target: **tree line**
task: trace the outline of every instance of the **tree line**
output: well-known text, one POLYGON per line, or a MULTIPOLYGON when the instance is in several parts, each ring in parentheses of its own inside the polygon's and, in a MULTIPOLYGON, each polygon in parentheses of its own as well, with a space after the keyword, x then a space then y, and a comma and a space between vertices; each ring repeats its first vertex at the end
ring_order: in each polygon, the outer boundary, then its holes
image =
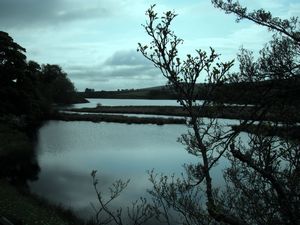
POLYGON ((0 117, 5 118, 9 116, 16 116, 23 119, 28 122, 32 122, 40 120, 46 117, 51 110, 53 104, 69 104, 75 102, 77 99, 75 87, 68 77, 66 72, 58 65, 46 64, 41 65, 34 61, 26 59, 26 49, 16 43, 10 35, 4 31, 0 31, 0 117))

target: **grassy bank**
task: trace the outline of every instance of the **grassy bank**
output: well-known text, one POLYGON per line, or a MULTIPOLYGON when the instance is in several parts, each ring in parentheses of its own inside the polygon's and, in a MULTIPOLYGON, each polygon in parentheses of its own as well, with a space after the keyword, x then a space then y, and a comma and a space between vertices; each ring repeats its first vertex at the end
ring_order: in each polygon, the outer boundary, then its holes
POLYGON ((0 180, 0 215, 5 217, 15 224, 23 224, 30 225, 34 224, 43 225, 59 225, 80 224, 75 219, 71 219, 66 210, 63 210, 35 197, 28 193, 24 193, 4 180, 0 180))
POLYGON ((158 125, 169 124, 185 124, 187 120, 183 119, 171 118, 149 117, 124 116, 122 115, 114 115, 92 114, 79 114, 73 113, 75 114, 63 113, 57 113, 52 115, 51 119, 55 120, 70 121, 81 121, 102 122, 110 122, 121 123, 132 124, 130 123, 139 124, 154 124, 158 125))
MULTIPOLYGON (((267 120, 276 122, 285 121, 296 122, 300 122, 300 115, 298 109, 289 109, 288 113, 282 114, 281 112, 271 111, 265 113, 252 106, 225 106, 227 107, 221 106, 222 107, 214 106, 207 106, 199 108, 195 107, 193 112, 199 117, 217 118, 232 119, 257 120, 267 120), (285 117, 281 116, 285 114, 285 117)), ((189 114, 183 107, 179 106, 97 106, 99 107, 92 108, 70 109, 70 111, 75 112, 100 113, 111 113, 134 114, 148 114, 157 115, 180 116, 189 116, 189 114)))

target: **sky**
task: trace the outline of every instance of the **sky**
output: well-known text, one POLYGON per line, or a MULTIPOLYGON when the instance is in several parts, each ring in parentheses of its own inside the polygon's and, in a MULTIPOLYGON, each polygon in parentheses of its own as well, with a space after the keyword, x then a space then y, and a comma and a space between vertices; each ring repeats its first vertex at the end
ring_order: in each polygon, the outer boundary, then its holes
MULTIPOLYGON (((0 30, 8 32, 15 42, 26 48, 27 60, 33 60, 41 64, 59 64, 80 92, 88 88, 100 90, 132 89, 164 85, 166 80, 157 69, 136 50, 139 42, 143 44, 148 44, 149 40, 141 24, 145 24, 146 20, 145 12, 151 5, 156 4, 155 10, 161 15, 164 11, 174 10, 177 15, 171 27, 177 35, 185 41, 179 50, 179 57, 183 58, 188 54, 195 55, 195 49, 209 50, 211 46, 221 55, 219 60, 226 61, 235 59, 239 49, 243 47, 253 51, 257 55, 259 51, 271 37, 271 33, 264 28, 247 21, 236 23, 234 15, 229 15, 220 10, 213 7, 210 0, 164 0, 158 1, 136 0, 5 0, 0 0, 0 30)), ((263 8, 272 12, 275 17, 286 18, 300 15, 300 0, 240 0, 241 4, 246 6, 250 9, 256 9, 263 8)), ((236 62, 233 71, 239 67, 236 62)))

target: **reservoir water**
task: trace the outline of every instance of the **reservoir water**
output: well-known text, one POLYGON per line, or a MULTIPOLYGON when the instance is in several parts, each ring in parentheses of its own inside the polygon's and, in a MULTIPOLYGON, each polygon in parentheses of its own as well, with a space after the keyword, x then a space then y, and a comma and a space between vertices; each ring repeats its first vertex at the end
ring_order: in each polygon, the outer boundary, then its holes
POLYGON ((180 104, 176 101, 178 100, 156 100, 136 99, 102 99, 92 98, 88 98, 89 103, 75 104, 70 107, 75 108, 87 107, 89 108, 96 107, 98 103, 99 104, 106 106, 128 106, 145 105, 149 105, 168 106, 180 106, 180 104))
POLYGON ((94 201, 96 196, 93 190, 90 174, 92 170, 98 170, 99 182, 100 188, 104 190, 115 180, 119 178, 126 180, 131 179, 128 187, 115 203, 123 205, 128 205, 140 196, 144 196, 149 185, 147 171, 155 168, 155 171, 170 174, 174 173, 179 174, 183 171, 182 165, 196 159, 185 152, 183 146, 175 140, 186 130, 185 126, 179 125, 158 126, 156 125, 128 125, 112 123, 72 122, 50 121, 40 129, 38 136, 37 153, 38 162, 41 168, 38 181, 31 183, 31 190, 53 202, 62 204, 67 207, 71 207, 81 215, 85 216, 89 216, 92 211, 89 203, 94 201))
MULTIPOLYGON (((77 214, 84 218, 88 218, 94 214, 90 204, 92 202, 96 202, 96 195, 93 188, 90 174, 92 170, 98 170, 97 175, 99 179, 99 188, 104 193, 109 193, 107 188, 117 179, 130 180, 129 185, 117 200, 113 202, 113 206, 128 206, 141 196, 146 196, 147 190, 151 188, 151 184, 148 180, 148 176, 147 171, 154 169, 158 173, 164 173, 168 175, 174 174, 179 177, 184 170, 183 165, 186 163, 196 162, 200 160, 186 152, 183 145, 177 142, 178 137, 182 134, 187 132, 187 127, 184 125, 132 125, 112 123, 72 122, 54 121, 49 121, 39 129, 36 149, 37 159, 40 169, 38 176, 38 180, 30 183, 30 187, 33 192, 43 197, 52 202, 62 205, 67 208, 71 207, 77 214)), ((220 168, 213 173, 214 178, 217 182, 222 180, 220 168)))

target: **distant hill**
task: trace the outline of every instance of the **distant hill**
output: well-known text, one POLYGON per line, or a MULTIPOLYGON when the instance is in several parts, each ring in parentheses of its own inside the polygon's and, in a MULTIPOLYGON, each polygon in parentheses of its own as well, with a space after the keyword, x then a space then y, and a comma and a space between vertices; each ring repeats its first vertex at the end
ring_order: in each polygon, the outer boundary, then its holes
MULTIPOLYGON (((292 104, 300 105, 300 78, 295 77, 290 79, 280 80, 270 80, 258 82, 227 83, 222 85, 217 85, 201 83, 197 84, 194 99, 209 99, 213 101, 236 104, 255 104, 268 99, 275 102, 288 101, 292 104)), ((89 89, 84 92, 80 92, 79 95, 85 98, 106 98, 129 99, 178 99, 179 97, 170 86, 156 86, 152 87, 139 89, 129 89, 113 91, 96 91, 89 89)))

